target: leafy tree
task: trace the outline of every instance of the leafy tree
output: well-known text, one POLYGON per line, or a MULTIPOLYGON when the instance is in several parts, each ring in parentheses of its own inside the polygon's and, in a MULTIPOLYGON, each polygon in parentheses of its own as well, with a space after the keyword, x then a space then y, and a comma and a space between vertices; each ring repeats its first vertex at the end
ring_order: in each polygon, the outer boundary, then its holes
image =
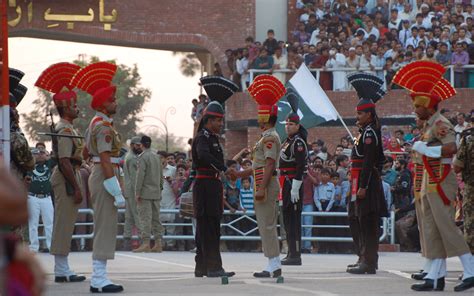
POLYGON ((191 52, 173 52, 173 55, 179 55, 181 56, 180 65, 180 69, 183 75, 187 77, 192 77, 201 72, 201 64, 196 54, 191 52))
MULTIPOLYGON (((152 139, 152 143, 151 148, 152 148, 158 151, 166 151, 166 136, 164 132, 158 131, 154 128, 146 128, 141 130, 139 134, 141 136, 145 134, 152 139)), ((186 152, 188 139, 176 136, 171 133, 168 136, 168 152, 172 153, 176 151, 186 152)))
MULTIPOLYGON (((117 91, 116 95, 118 107, 117 112, 114 116, 114 126, 118 131, 124 140, 131 137, 136 133, 137 125, 142 119, 137 115, 142 111, 144 103, 151 97, 151 90, 140 86, 141 77, 136 64, 131 67, 121 64, 119 64, 113 82, 117 87, 117 91)), ((33 101, 34 110, 28 114, 23 114, 22 119, 25 123, 25 127, 26 131, 34 141, 47 141, 51 140, 49 137, 39 136, 37 132, 49 132, 50 119, 46 116, 51 112, 56 115, 58 115, 52 99, 52 95, 48 92, 42 90, 38 90, 38 98, 33 101)), ((91 96, 84 92, 78 90, 77 95, 78 106, 81 113, 74 123, 83 135, 92 117, 96 112, 90 108, 91 96)), ((87 61, 76 60, 72 62, 83 67, 100 60, 96 57, 92 57, 87 61)), ((117 63, 114 60, 108 62, 117 63)), ((58 117, 56 116, 56 122, 58 117)))

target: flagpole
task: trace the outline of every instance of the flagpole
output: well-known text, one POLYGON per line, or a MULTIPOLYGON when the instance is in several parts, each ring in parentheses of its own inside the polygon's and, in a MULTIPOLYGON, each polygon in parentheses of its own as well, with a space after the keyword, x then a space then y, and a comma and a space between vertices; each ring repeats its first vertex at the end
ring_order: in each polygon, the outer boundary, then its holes
POLYGON ((350 136, 353 141, 354 139, 354 138, 351 132, 350 131, 342 118, 336 108, 334 108, 336 111, 338 117, 341 122, 346 130, 350 136))

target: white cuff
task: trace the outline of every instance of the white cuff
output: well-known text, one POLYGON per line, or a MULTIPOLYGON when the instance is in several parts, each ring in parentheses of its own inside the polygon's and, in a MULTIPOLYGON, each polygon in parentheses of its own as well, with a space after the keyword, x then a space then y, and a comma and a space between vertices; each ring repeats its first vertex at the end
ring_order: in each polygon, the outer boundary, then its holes
POLYGON ((119 182, 116 176, 114 176, 110 178, 105 180, 104 181, 103 183, 104 187, 109 194, 115 197, 115 196, 122 195, 122 190, 121 190, 119 182))

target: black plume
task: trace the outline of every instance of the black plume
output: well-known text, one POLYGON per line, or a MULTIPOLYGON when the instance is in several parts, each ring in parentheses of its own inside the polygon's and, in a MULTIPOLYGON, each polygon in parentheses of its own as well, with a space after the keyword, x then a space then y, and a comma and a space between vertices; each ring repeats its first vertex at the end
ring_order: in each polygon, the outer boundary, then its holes
POLYGON ((384 81, 380 78, 374 75, 361 72, 357 72, 359 73, 350 74, 347 76, 349 83, 353 86, 357 93, 360 99, 367 99, 371 100, 375 103, 382 98, 385 94, 383 87, 384 81))
POLYGON ((9 68, 9 88, 10 92, 13 92, 14 88, 15 90, 19 84, 25 73, 17 69, 11 68, 9 68))
POLYGON ((239 87, 233 82, 223 77, 219 76, 206 76, 199 79, 208 96, 211 101, 218 101, 221 105, 228 99, 236 92, 239 90, 239 87))

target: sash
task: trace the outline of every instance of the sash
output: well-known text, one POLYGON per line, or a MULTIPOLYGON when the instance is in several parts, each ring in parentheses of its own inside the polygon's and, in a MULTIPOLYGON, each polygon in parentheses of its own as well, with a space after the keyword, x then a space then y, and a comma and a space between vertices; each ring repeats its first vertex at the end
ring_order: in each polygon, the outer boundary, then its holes
POLYGON ((450 205, 450 201, 444 192, 441 186, 441 184, 445 179, 449 173, 452 167, 448 164, 443 164, 443 172, 442 176, 438 179, 428 161, 428 159, 424 154, 422 157, 424 165, 429 176, 433 181, 435 184, 436 182, 436 188, 440 197, 445 205, 449 206, 450 205))

